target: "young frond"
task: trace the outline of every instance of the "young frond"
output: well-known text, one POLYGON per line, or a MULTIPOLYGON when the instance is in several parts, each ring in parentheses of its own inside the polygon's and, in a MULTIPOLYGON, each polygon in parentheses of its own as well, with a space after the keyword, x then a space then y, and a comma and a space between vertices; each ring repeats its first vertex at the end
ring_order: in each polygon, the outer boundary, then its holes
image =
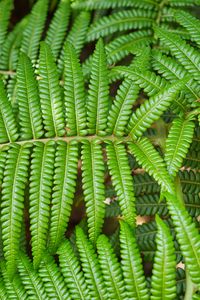
POLYGON ((4 255, 6 262, 7 271, 10 278, 13 277, 16 270, 16 261, 18 253, 20 247, 21 225, 23 219, 24 197, 28 174, 28 170, 30 155, 30 150, 29 145, 20 146, 16 144, 12 144, 8 151, 5 167, 4 173, 4 177, 2 185, 1 217, 2 233, 3 247, 4 255))
POLYGON ((105 200, 104 189, 105 189, 104 184, 104 164, 102 151, 101 146, 96 140, 92 142, 84 142, 82 146, 82 172, 83 189, 85 200, 86 210, 88 221, 88 227, 89 237, 94 244, 98 237, 101 232, 104 220, 105 209, 105 205, 104 200, 105 200))
POLYGON ((88 94, 87 103, 87 110, 88 116, 87 114, 89 133, 94 134, 100 135, 105 134, 104 130, 105 130, 107 122, 107 117, 109 105, 109 92, 108 75, 106 55, 102 38, 97 42, 96 47, 92 61, 91 77, 90 78, 88 94))
POLYGON ((178 11, 178 9, 175 13, 175 17, 178 22, 187 29, 188 33, 189 32, 192 39, 194 41, 200 46, 200 23, 199 19, 196 18, 189 13, 181 10, 182 11, 178 11))
POLYGON ((1 134, 0 139, 0 143, 10 142, 14 142, 18 137, 18 128, 16 120, 12 109, 11 104, 7 97, 4 85, 1 79, 0 80, 0 130, 1 134))
POLYGON ((146 282, 145 277, 143 272, 142 261, 136 241, 135 237, 131 228, 126 222, 120 221, 120 246, 121 262, 124 279, 126 291, 128 299, 133 299, 144 300, 149 299, 149 295, 148 290, 146 286, 146 282))
POLYGON ((170 231, 166 224, 160 219, 157 214, 156 221, 158 229, 157 231, 156 240, 157 247, 153 265, 151 287, 151 300, 170 299, 176 299, 176 275, 175 271, 176 267, 176 261, 174 245, 170 231))
POLYGON ((76 242, 80 257, 81 265, 82 265, 82 269, 84 273, 85 280, 90 292, 89 293, 91 297, 91 299, 102 300, 106 298, 107 298, 107 292, 105 288, 101 271, 97 256, 93 247, 92 243, 87 238, 83 230, 79 227, 77 227, 76 230, 76 242))
POLYGON ((121 300, 126 299, 126 296, 124 283, 121 266, 114 251, 108 238, 104 235, 100 235, 97 241, 97 246, 98 258, 101 268, 104 281, 110 298, 111 299, 121 300))
POLYGON ((188 151, 190 145, 192 141, 195 125, 193 121, 189 118, 188 119, 180 118, 176 118, 173 122, 167 139, 166 140, 166 144, 165 159, 167 167, 168 173, 169 171, 170 176, 175 177, 178 171, 182 165, 183 160, 185 157, 188 151))
POLYGON ((198 81, 199 81, 200 71, 200 56, 198 51, 194 48, 188 44, 177 35, 172 33, 170 33, 166 30, 161 28, 156 27, 155 30, 156 35, 157 35, 164 44, 178 60, 185 68, 190 73, 191 73, 194 78, 198 81))
POLYGON ((85 110, 86 101, 84 85, 84 81, 80 64, 77 57, 75 49, 70 43, 66 43, 65 48, 65 57, 64 62, 65 60, 64 79, 64 99, 66 119, 67 134, 71 136, 80 135, 84 135, 87 133, 86 128, 87 121, 86 120, 86 108, 85 110))
POLYGON ((92 41, 99 38, 99 37, 103 37, 111 34, 117 32, 133 29, 139 29, 152 27, 153 19, 155 17, 155 13, 151 11, 147 10, 147 11, 140 9, 134 10, 136 9, 133 10, 123 10, 104 17, 92 24, 91 25, 88 32, 87 39, 88 42, 92 41))
POLYGON ((52 47, 51 48, 51 49, 55 59, 57 59, 58 56, 63 43, 69 21, 70 13, 70 4, 69 0, 61 0, 56 11, 46 34, 45 42, 52 47))
POLYGON ((198 230, 195 226, 195 224, 183 205, 177 197, 172 194, 165 192, 165 196, 167 201, 169 210, 176 232, 176 236, 178 241, 185 260, 186 268, 188 269, 192 282, 196 284, 199 288, 200 284, 199 277, 200 279, 200 236, 198 230))
POLYGON ((41 43, 39 62, 39 84, 40 100, 43 119, 45 131, 46 131, 45 135, 46 137, 59 136, 63 136, 65 132, 65 127, 63 109, 63 104, 61 92, 56 65, 54 59, 50 46, 44 42, 41 43))
POLYGON ((63 277, 60 270, 54 260, 50 255, 45 255, 42 259, 39 269, 39 275, 43 282, 46 292, 48 295, 49 299, 69 300, 70 298, 68 290, 63 277))
POLYGON ((40 138, 43 134, 42 114, 40 107, 40 102, 38 88, 36 80, 30 59, 23 53, 21 53, 17 69, 17 100, 19 112, 20 136, 22 140, 35 139, 40 138))
POLYGON ((74 253, 73 249, 69 241, 67 240, 59 247, 58 251, 60 267, 66 283, 69 290, 71 299, 76 300, 91 300, 91 297, 87 286, 84 277, 82 269, 81 271, 81 266, 77 258, 74 253))
POLYGON ((1 57, 3 47, 7 32, 9 21, 11 13, 11 11, 13 7, 13 0, 3 0, 1 1, 0 2, 0 55, 1 57))
POLYGON ((41 300, 48 299, 43 283, 38 273, 34 270, 31 262, 28 256, 27 256, 22 252, 19 253, 18 264, 18 268, 21 280, 28 296, 28 299, 33 300, 37 299, 41 300))
POLYGON ((21 51, 27 54, 28 57, 34 62, 36 61, 39 48, 39 44, 45 24, 46 19, 47 15, 48 5, 48 0, 38 0, 33 7, 29 19, 29 21, 23 33, 23 36, 21 44, 21 51))
POLYGON ((47 242, 47 236, 49 224, 50 210, 50 202, 52 191, 53 180, 55 148, 53 147, 54 143, 53 141, 49 141, 48 143, 44 144, 40 142, 35 142, 32 155, 31 167, 29 197, 30 204, 29 205, 30 223, 31 241, 33 258, 34 268, 38 268, 44 251, 45 251, 47 242))
POLYGON ((147 138, 142 138, 138 141, 133 143, 131 141, 129 144, 129 149, 132 154, 135 155, 136 159, 148 173, 154 177, 156 181, 160 184, 163 190, 166 190, 170 192, 173 192, 173 186, 167 171, 166 167, 162 158, 147 138))
POLYGON ((78 145, 75 141, 68 144, 62 141, 58 142, 55 157, 54 183, 52 198, 51 216, 50 225, 50 238, 48 247, 50 252, 55 252, 63 239, 64 235, 69 219, 73 202, 76 184, 77 175, 78 157, 78 145))
POLYGON ((125 147, 123 144, 112 143, 112 144, 107 145, 106 149, 107 149, 108 166, 112 181, 113 185, 115 188, 123 218, 132 228, 135 224, 136 213, 135 212, 135 200, 131 172, 125 147))

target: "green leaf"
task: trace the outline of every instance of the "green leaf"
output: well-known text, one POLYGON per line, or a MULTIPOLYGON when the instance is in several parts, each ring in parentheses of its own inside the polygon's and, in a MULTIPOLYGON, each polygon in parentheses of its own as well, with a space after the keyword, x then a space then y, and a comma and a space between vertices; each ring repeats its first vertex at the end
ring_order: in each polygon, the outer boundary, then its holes
POLYGON ((2 51, 6 36, 9 22, 10 14, 11 16, 11 11, 13 7, 13 0, 1 0, 0 3, 0 56, 2 53, 2 51))
POLYGON ((84 276, 79 262, 73 251, 72 247, 69 241, 67 240, 58 248, 59 261, 62 273, 63 273, 64 279, 66 283, 70 293, 71 298, 75 300, 91 300, 91 299, 88 288, 85 282, 84 276))
POLYGON ((129 143, 129 148, 131 153, 135 155, 136 159, 149 174, 154 177, 157 182, 161 185, 162 189, 166 190, 173 193, 174 188, 167 171, 166 167, 162 158, 147 138, 142 138, 136 142, 132 143, 129 143))
POLYGON ((78 165, 78 146, 76 142, 74 143, 72 142, 68 144, 62 141, 58 142, 55 158, 54 183, 52 198, 51 214, 50 229, 50 238, 48 247, 50 251, 55 252, 60 244, 60 243, 64 237, 64 234, 69 221, 74 197, 77 177, 78 165))
POLYGON ((103 280, 103 278, 97 256, 94 249, 92 244, 87 238, 83 230, 79 227, 77 227, 76 230, 76 242, 80 257, 81 265, 82 265, 82 269, 84 273, 85 280, 90 292, 91 299, 98 299, 96 300, 108 298, 107 297, 106 293, 107 294, 103 280))
POLYGON ((40 138, 43 134, 42 116, 40 106, 39 94, 36 80, 30 59, 25 55, 27 54, 22 53, 19 60, 17 71, 17 99, 19 110, 19 119, 21 135, 21 138, 25 140, 32 139, 36 139, 40 138))
POLYGON ((102 153, 101 145, 98 144, 98 141, 89 142, 85 141, 82 146, 82 157, 81 155, 82 163, 82 176, 84 199, 85 197, 86 212, 88 220, 88 227, 89 237, 91 241, 95 244, 98 237, 101 232, 104 220, 105 210, 105 206, 104 199, 105 201, 104 172, 104 165, 102 153))
POLYGON ((154 12, 150 11, 146 11, 141 9, 136 9, 138 10, 133 9, 135 10, 123 10, 101 18, 92 24, 91 23, 87 37, 87 41, 89 42, 99 38, 99 37, 103 37, 111 34, 117 32, 133 29, 139 29, 151 27, 153 22, 153 19, 155 16, 154 12))
POLYGON ((135 299, 142 300, 149 299, 149 293, 147 289, 146 284, 145 278, 142 265, 142 261, 137 245, 133 230, 132 230, 127 223, 120 221, 120 244, 121 262, 123 273, 126 291, 127 293, 128 299, 135 299))
POLYGON ((65 58, 64 81, 64 97, 66 117, 67 134, 71 136, 76 135, 84 135, 87 133, 86 128, 86 112, 85 108, 86 102, 85 96, 84 81, 80 64, 77 57, 74 47, 70 43, 66 43, 65 48, 65 58))
POLYGON ((190 275, 192 282, 198 286, 200 286, 199 277, 200 279, 200 236, 195 224, 184 207, 179 201, 175 195, 165 192, 166 199, 168 204, 169 211, 176 230, 176 236, 178 241, 185 260, 185 263, 190 275))
POLYGON ((20 252, 19 255, 18 270, 25 289, 28 295, 28 299, 32 300, 36 299, 41 300, 45 299, 49 299, 45 291, 44 286, 41 279, 38 274, 33 268, 32 264, 29 258, 24 253, 20 252))
POLYGON ((107 125, 107 117, 109 105, 109 93, 108 74, 105 51, 102 38, 100 39, 96 45, 96 48, 93 57, 91 74, 89 86, 87 103, 88 123, 89 133, 92 134, 102 135, 107 125))
POLYGON ((101 268, 104 280, 109 296, 110 300, 111 299, 121 300, 126 299, 125 288, 122 273, 121 266, 112 248, 108 238, 104 235, 100 235, 97 241, 97 244, 98 258, 101 268))
POLYGON ((64 116, 63 111, 63 104, 62 100, 61 89, 59 85, 59 82, 56 65, 49 45, 42 41, 40 50, 39 67, 39 77, 40 75, 39 83, 39 87, 41 107, 44 123, 44 127, 46 131, 45 135, 46 137, 59 136, 63 136, 65 132, 64 116))
MULTIPOLYGON (((63 277, 60 271, 60 270, 54 260, 50 255, 45 255, 42 259, 39 270, 39 275, 43 282, 46 291, 50 299, 70 300, 71 299, 63 277)), ((43 298, 44 300, 44 295, 43 298)))
POLYGON ((8 101, 4 86, 4 85, 1 79, 0 80, 0 143, 10 142, 14 142, 18 137, 17 129, 18 130, 17 124, 12 110, 11 103, 8 101))
POLYGON ((185 157, 192 141, 195 126, 194 122, 190 119, 189 119, 178 118, 173 121, 172 126, 169 132, 168 138, 166 140, 166 145, 165 160, 167 165, 167 169, 170 175, 170 176, 175 177, 176 174, 182 165, 183 160, 185 157))
POLYGON ((47 16, 48 4, 48 0, 38 0, 33 7, 29 19, 29 21, 23 34, 23 37, 21 45, 21 51, 27 54, 28 57, 34 62, 36 61, 39 48, 39 44, 45 24, 45 21, 47 16))
POLYGON ((158 229, 156 237, 157 250, 155 255, 152 273, 153 273, 152 277, 151 286, 151 300, 162 299, 172 299, 170 300, 176 299, 176 272, 175 274, 176 266, 176 261, 174 245, 170 231, 166 224, 160 219, 157 214, 156 221, 158 229))
POLYGON ((54 157, 55 149, 53 140, 48 142, 49 143, 44 144, 40 142, 36 142, 33 150, 32 157, 31 166, 29 197, 30 205, 29 211, 30 217, 30 221, 31 241, 33 258, 34 268, 38 268, 42 257, 46 247, 50 213, 50 202, 52 191, 53 180, 54 164, 54 157))
POLYGON ((58 57, 65 35, 68 26, 70 14, 70 4, 69 0, 61 0, 55 13, 47 31, 45 41, 47 44, 51 46, 51 49, 55 59, 58 57))
POLYGON ((2 189, 1 215, 2 231, 2 235, 4 255, 6 261, 7 273, 10 278, 13 277, 16 270, 16 261, 18 253, 20 247, 21 225, 23 219, 24 197, 28 174, 28 169, 30 156, 30 152, 29 145, 20 146, 16 144, 12 144, 8 151, 5 167, 2 189))
POLYGON ((123 144, 112 143, 112 144, 107 145, 106 149, 107 149, 108 166, 114 188, 115 188, 118 199, 122 214, 123 219, 131 226, 135 225, 136 212, 135 211, 135 200, 133 186, 133 180, 131 175, 131 171, 125 147, 123 144))

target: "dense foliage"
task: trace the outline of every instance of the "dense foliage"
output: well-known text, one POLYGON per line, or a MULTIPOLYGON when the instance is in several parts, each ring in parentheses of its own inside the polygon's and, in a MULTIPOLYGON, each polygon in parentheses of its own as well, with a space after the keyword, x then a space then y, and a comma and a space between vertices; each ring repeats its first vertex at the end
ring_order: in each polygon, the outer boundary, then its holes
POLYGON ((200 0, 68 0, 52 1, 44 0, 30 1, 30 12, 20 19, 15 17, 17 4, 10 0, 0 0, 0 206, 0 299, 122 299, 172 299, 200 299, 200 239, 199 230, 200 208, 200 55, 200 21, 197 16, 200 9, 200 0), (139 216, 145 222, 139 226, 139 216))

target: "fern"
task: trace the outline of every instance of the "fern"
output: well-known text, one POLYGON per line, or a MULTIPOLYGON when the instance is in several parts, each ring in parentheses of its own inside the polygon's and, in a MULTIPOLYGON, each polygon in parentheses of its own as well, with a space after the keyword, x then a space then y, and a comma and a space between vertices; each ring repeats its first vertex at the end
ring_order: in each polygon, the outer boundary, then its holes
POLYGON ((108 17, 106 16, 102 18, 91 26, 89 29, 87 37, 87 41, 92 41, 99 38, 100 37, 106 36, 118 31, 123 31, 133 29, 149 28, 152 25, 154 16, 155 16, 153 12, 149 11, 145 11, 141 9, 142 10, 126 10, 114 13, 108 17))
POLYGON ((68 25, 70 13, 70 8, 69 1, 67 0, 61 0, 56 12, 55 13, 51 23, 47 32, 45 42, 51 46, 51 49, 55 59, 58 57, 65 35, 66 29, 68 25))
POLYGON ((163 299, 168 298, 175 299, 176 295, 175 278, 175 274, 174 269, 175 271, 176 264, 173 246, 173 242, 169 230, 162 220, 156 215, 156 221, 158 226, 158 230, 156 238, 157 249, 156 254, 154 260, 153 272, 151 286, 151 299, 163 299))
POLYGON ((3 47, 7 32, 9 21, 10 16, 12 8, 13 8, 13 1, 11 0, 2 0, 0 3, 0 54, 1 56, 3 47))

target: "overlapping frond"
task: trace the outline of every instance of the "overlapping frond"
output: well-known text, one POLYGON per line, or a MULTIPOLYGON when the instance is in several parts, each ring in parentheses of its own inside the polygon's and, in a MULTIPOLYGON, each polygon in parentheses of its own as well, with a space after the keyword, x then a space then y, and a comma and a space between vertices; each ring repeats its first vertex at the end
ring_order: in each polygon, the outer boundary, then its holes
POLYGON ((11 14, 11 11, 13 7, 13 0, 2 0, 0 3, 0 55, 1 57, 3 47, 7 32, 9 23, 9 19, 11 14))
POLYGON ((174 177, 182 165, 183 160, 185 157, 188 151, 190 144, 191 144, 195 125, 191 118, 186 119, 182 118, 179 118, 174 120, 167 139, 166 140, 166 145, 165 160, 167 165, 167 169, 170 175, 174 177))
POLYGON ((87 39, 88 42, 111 34, 116 32, 128 30, 133 29, 137 29, 148 28, 152 26, 153 20, 155 13, 151 11, 147 11, 140 9, 136 9, 138 10, 123 10, 104 17, 92 24, 91 25, 88 32, 87 39))

